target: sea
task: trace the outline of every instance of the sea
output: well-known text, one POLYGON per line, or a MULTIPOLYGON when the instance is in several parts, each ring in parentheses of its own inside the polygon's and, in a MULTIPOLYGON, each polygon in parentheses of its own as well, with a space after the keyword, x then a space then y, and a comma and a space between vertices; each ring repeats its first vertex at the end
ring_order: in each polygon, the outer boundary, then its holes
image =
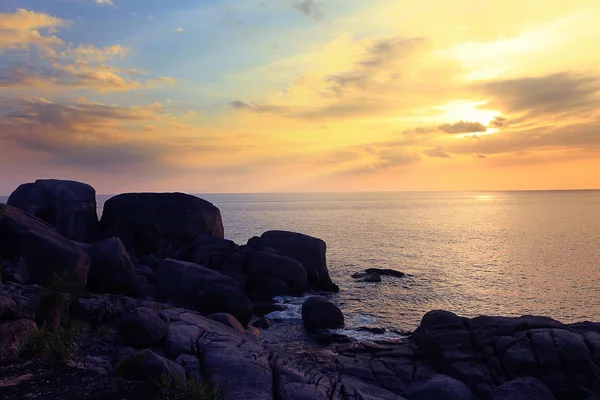
MULTIPOLYGON (((243 245, 250 238, 272 229, 295 231, 321 238, 327 243, 327 261, 331 277, 340 287, 340 293, 327 295, 343 310, 346 321, 345 333, 360 338, 362 328, 384 328, 388 335, 414 330, 428 310, 443 309, 468 317, 483 315, 519 316, 528 314, 549 316, 565 323, 588 320, 600 321, 600 191, 584 191, 429 192, 238 194, 198 194, 221 209, 226 238, 243 245), (366 283, 355 280, 350 275, 372 267, 393 269, 409 274, 404 279, 383 275, 381 283, 366 283)), ((275 299, 289 308, 270 317, 298 320, 303 298, 282 297, 275 299)), ((111 196, 98 196, 99 215, 105 200, 111 196)))

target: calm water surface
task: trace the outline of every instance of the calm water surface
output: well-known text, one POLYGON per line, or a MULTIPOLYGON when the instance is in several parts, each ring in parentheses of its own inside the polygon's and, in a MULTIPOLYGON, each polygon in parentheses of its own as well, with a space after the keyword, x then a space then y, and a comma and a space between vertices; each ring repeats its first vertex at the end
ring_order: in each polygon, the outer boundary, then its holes
MULTIPOLYGON (((270 229, 282 229, 302 232, 322 238, 327 242, 329 271, 342 290, 332 298, 343 308, 349 326, 373 325, 412 331, 427 310, 446 309, 465 316, 488 314, 513 316, 527 314, 547 315, 562 321, 600 320, 600 191, 556 191, 551 192, 493 192, 479 193, 451 192, 323 194, 247 194, 199 195, 220 207, 227 237, 242 245, 249 238, 270 229), (370 267, 391 268, 412 274, 408 280, 386 277, 378 284, 357 283, 349 275, 370 267)), ((107 197, 99 196, 99 204, 107 197)))

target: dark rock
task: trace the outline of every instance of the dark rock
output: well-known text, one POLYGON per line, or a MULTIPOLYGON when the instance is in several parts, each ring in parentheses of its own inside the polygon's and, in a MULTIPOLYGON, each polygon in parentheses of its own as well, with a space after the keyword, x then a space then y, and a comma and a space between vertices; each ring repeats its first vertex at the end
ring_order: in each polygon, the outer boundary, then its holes
POLYGON ((378 274, 374 272, 369 272, 371 273, 364 273, 354 274, 351 276, 355 279, 360 279, 361 282, 374 283, 381 282, 381 278, 378 274))
POLYGON ((28 335, 34 331, 37 327, 35 322, 27 319, 19 319, 21 320, 4 321, 0 321, 0 358, 1 360, 12 358, 17 356, 20 345, 26 340, 28 335))
POLYGON ((276 293, 278 289, 287 291, 287 287, 292 290, 301 291, 307 287, 307 277, 305 269, 300 262, 281 253, 270 248, 250 253, 247 258, 246 272, 250 287, 259 285, 266 278, 276 279, 284 282, 288 286, 275 285, 270 294, 275 293, 275 295, 284 294, 287 292, 276 293))
POLYGON ((502 385, 496 388, 493 393, 490 400, 556 400, 548 388, 540 381, 534 378, 518 378, 502 385))
POLYGON ((165 259, 159 265, 156 276, 157 286, 157 291, 163 296, 170 299, 179 305, 194 306, 198 304, 198 291, 207 289, 215 285, 238 286, 237 281, 220 273, 193 263, 170 259, 165 259))
POLYGON ((242 333, 246 332, 244 328, 236 318, 230 314, 226 313, 215 313, 217 314, 212 314, 208 316, 208 317, 242 333))
POLYGON ((197 357, 190 355, 186 354, 182 354, 176 359, 176 363, 180 365, 184 368, 186 375, 187 381, 194 381, 198 383, 202 383, 202 377, 200 367, 200 363, 197 357))
POLYGON ((384 275, 391 276, 399 278, 402 278, 407 276, 405 273, 398 271, 390 269, 389 269, 370 268, 365 271, 369 274, 384 275))
POLYGON ((313 331, 319 329, 332 329, 339 328, 344 326, 344 318, 340 309, 335 305, 323 297, 311 297, 302 304, 302 316, 305 326, 308 331, 313 331))
POLYGON ((20 209, 51 224, 60 234, 72 240, 84 242, 91 240, 96 231, 98 219, 96 207, 95 190, 87 184, 73 181, 48 179, 50 180, 38 180, 33 183, 21 184, 9 197, 7 204, 20 209))
POLYGON ((308 282, 312 284, 327 283, 331 283, 331 279, 328 272, 326 261, 326 245, 323 240, 299 233, 273 230, 263 233, 260 238, 260 244, 263 248, 268 247, 275 249, 282 252, 288 256, 297 260, 303 265, 307 275, 308 282))
POLYGON ((455 379, 445 375, 439 375, 423 382, 418 382, 410 386, 403 395, 409 400, 475 400, 475 397, 468 387, 461 382, 455 379))
POLYGON ((280 295, 287 294, 291 294, 292 292, 287 284, 282 279, 265 277, 259 280, 255 280, 248 285, 250 286, 247 290, 248 294, 252 299, 262 301, 268 301, 280 295))
POLYGON ((199 310, 206 314, 211 314, 224 312, 232 315, 245 327, 247 326, 252 317, 252 306, 246 294, 238 288, 230 286, 220 285, 214 285, 204 290, 199 293, 199 310))
POLYGON ((91 265, 88 277, 87 286, 89 290, 101 293, 105 293, 129 295, 137 295, 137 288, 134 267, 124 246, 119 238, 114 237, 92 245, 84 244, 77 244, 91 257, 91 265))
POLYGON ((253 313, 258 316, 264 316, 272 312, 280 311, 284 311, 286 308, 283 306, 279 304, 257 304, 259 305, 254 305, 253 309, 253 313))
POLYGON ((210 203, 197 197, 181 193, 128 193, 113 197, 106 201, 100 223, 101 229, 112 236, 119 236, 129 252, 139 257, 150 254, 166 257, 182 247, 188 245, 199 235, 208 235, 223 239, 224 235, 221 217, 219 209, 210 203))
POLYGON ((163 377, 171 380, 175 383, 183 383, 187 382, 184 367, 158 355, 149 350, 141 350, 120 362, 117 368, 117 374, 124 378, 139 380, 151 380, 159 383, 163 377))
POLYGON ((140 348, 149 347, 157 343, 166 335, 168 328, 168 323, 164 320, 154 311, 147 308, 140 307, 131 311, 122 317, 118 324, 118 329, 120 334, 128 345, 140 348))
POLYGON ((202 333, 202 330, 195 324, 184 321, 175 321, 170 324, 165 339, 165 350, 170 357, 175 358, 183 354, 191 355, 196 354, 197 348, 197 341, 202 333))
POLYGON ((262 329, 268 329, 270 326, 270 322, 268 319, 264 318, 260 318, 255 321, 252 324, 254 327, 262 329))
POLYGON ((70 240, 60 235, 53 227, 41 220, 11 206, 5 205, 5 214, 0 225, 0 259, 16 257, 21 256, 26 263, 31 276, 30 283, 47 284, 57 272, 64 274, 72 294, 76 296, 83 292, 86 285, 88 273, 90 266, 90 258, 84 251, 80 249, 70 240))
POLYGON ((72 311, 75 316, 89 324, 93 327, 104 325, 113 325, 117 323, 120 318, 129 312, 139 307, 143 307, 150 308, 156 312, 160 310, 160 304, 151 302, 146 302, 123 296, 105 294, 107 295, 85 295, 80 298, 73 304, 72 311))
POLYGON ((135 272, 137 275, 141 275, 145 277, 149 283, 155 283, 156 279, 154 270, 148 266, 140 266, 136 268, 135 267, 135 272))

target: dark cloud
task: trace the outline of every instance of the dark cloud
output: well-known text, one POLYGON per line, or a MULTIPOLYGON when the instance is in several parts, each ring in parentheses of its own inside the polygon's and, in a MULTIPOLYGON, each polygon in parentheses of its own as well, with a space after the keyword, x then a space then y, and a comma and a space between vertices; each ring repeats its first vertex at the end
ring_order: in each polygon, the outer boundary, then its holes
POLYGON ((314 0, 303 0, 301 1, 297 0, 293 2, 293 7, 300 11, 301 13, 314 19, 318 21, 322 21, 326 18, 325 14, 322 12, 314 0))
POLYGON ((482 154, 477 154, 476 158, 477 157, 479 159, 485 159, 488 157, 482 154))
POLYGON ((497 116, 488 124, 488 128, 494 128, 499 129, 504 128, 508 126, 507 119, 502 117, 497 116))
POLYGON ((233 108, 238 110, 242 110, 246 109, 251 110, 252 108, 251 106, 244 102, 239 100, 235 100, 237 101, 232 101, 230 104, 233 108))
POLYGON ((574 110, 591 109, 597 108, 600 103, 600 77, 568 72, 538 77, 528 77, 509 80, 501 80, 488 82, 475 86, 475 89, 487 95, 493 99, 490 103, 486 104, 486 108, 497 108, 506 113, 519 113, 526 112, 534 115, 563 113, 574 110))
POLYGON ((422 47, 428 41, 424 38, 414 38, 392 37, 375 41, 367 50, 366 55, 362 61, 359 64, 365 67, 372 68, 379 67, 388 63, 391 61, 400 59, 410 55, 416 50, 422 47))
POLYGON ((451 134, 484 132, 487 131, 487 127, 479 122, 474 122, 464 121, 460 121, 453 124, 445 124, 438 126, 438 129, 443 132, 451 134))
POLYGON ((451 157, 448 153, 444 152, 442 148, 440 147, 435 147, 437 148, 427 149, 429 150, 424 150, 423 153, 429 157, 438 158, 451 158, 451 157))

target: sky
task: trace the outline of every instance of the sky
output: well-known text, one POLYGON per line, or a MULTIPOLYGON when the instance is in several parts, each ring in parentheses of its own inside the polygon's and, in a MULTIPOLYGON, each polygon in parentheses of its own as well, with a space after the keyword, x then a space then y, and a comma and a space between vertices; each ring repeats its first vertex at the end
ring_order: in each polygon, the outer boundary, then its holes
POLYGON ((424 0, 51 0, 2 0, 0 6, 0 194, 8 194, 21 183, 43 178, 73 179, 91 184, 101 194, 135 191, 179 191, 199 193, 462 190, 600 189, 600 52, 595 50, 600 42, 599 0, 424 0))

